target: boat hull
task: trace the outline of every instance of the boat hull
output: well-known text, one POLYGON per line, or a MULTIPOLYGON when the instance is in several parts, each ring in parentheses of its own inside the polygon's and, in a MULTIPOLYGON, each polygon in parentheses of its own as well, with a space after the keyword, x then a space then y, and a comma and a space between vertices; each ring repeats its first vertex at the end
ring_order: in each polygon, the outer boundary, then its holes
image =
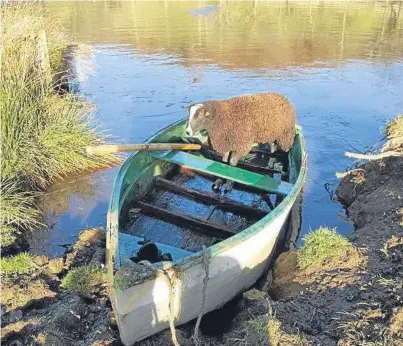
MULTIPOLYGON (((294 205, 301 192, 306 173, 306 163, 305 146, 301 129, 297 128, 296 141, 289 154, 289 175, 293 188, 277 207, 266 216, 243 231, 208 248, 205 252, 191 253, 170 263, 170 269, 154 271, 154 275, 149 275, 132 281, 135 271, 130 272, 133 263, 126 260, 119 238, 119 215, 127 213, 125 205, 130 195, 140 194, 145 191, 147 184, 145 180, 150 181, 156 173, 161 171, 161 162, 157 160, 150 163, 149 158, 141 152, 132 154, 122 167, 116 179, 110 202, 107 225, 107 252, 106 257, 111 300, 123 345, 130 345, 169 327, 170 319, 174 318, 174 324, 178 326, 198 317, 202 309, 204 280, 206 276, 205 265, 208 269, 208 275, 204 313, 217 309, 253 285, 267 269, 276 250, 276 245, 284 239, 284 233, 295 224, 287 222, 294 205), (130 283, 116 285, 116 278, 127 269, 126 277, 130 283), (153 172, 148 178, 144 178, 147 172, 153 172), (138 182, 140 176, 142 181, 138 182)), ((163 142, 182 135, 185 129, 186 121, 182 120, 163 130, 148 142, 163 142)))
MULTIPOLYGON (((171 313, 170 304, 170 283, 162 275, 135 286, 116 293, 116 316, 118 320, 122 344, 131 345, 135 342, 168 328, 172 311, 175 318, 175 325, 181 325, 197 317, 201 310, 203 298, 203 281, 206 274, 202 261, 186 269, 173 291, 175 303, 171 313)), ((208 263, 209 278, 207 282, 206 297, 204 313, 217 309, 240 293, 252 286, 265 271, 276 246, 276 242, 290 212, 293 201, 271 222, 264 226, 261 231, 236 245, 222 251, 220 255, 209 258, 208 263)))

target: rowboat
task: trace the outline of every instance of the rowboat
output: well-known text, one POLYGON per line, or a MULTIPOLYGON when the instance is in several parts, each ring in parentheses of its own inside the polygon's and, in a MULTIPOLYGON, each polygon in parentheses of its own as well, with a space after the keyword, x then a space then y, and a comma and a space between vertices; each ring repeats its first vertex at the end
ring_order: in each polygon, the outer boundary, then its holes
MULTIPOLYGON (((301 192, 306 174, 306 155, 302 129, 297 125, 294 145, 288 153, 270 153, 264 144, 254 147, 249 155, 235 167, 220 162, 220 155, 203 144, 201 151, 193 152, 181 150, 138 151, 131 154, 122 166, 116 178, 111 196, 107 218, 107 247, 106 260, 111 300, 122 343, 130 345, 170 327, 174 334, 175 327, 183 324, 221 307, 235 297, 255 284, 269 266, 275 248, 283 232, 292 208, 301 192), (211 185, 217 178, 233 180, 235 189, 226 194, 212 192, 211 185)), ((190 138, 185 136, 186 118, 165 128, 149 139, 146 143, 170 143, 193 142, 206 143, 206 137, 190 138)))

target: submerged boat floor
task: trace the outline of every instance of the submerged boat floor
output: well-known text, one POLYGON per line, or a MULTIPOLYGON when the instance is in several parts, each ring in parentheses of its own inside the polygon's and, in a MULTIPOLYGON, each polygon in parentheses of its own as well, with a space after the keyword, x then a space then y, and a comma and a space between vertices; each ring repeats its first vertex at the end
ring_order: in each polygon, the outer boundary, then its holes
MULTIPOLYGON (((185 196, 177 191, 173 191, 169 187, 162 184, 155 184, 139 202, 135 203, 129 213, 125 227, 119 231, 147 240, 192 252, 200 251, 203 245, 208 247, 226 238, 231 235, 220 232, 216 234, 212 231, 206 233, 196 227, 194 222, 188 225, 183 222, 175 222, 170 215, 163 217, 153 214, 153 210, 144 212, 148 205, 158 209, 169 212, 175 215, 183 215, 196 218, 196 221, 200 219, 236 234, 248 227, 260 219, 256 214, 243 213, 236 210, 230 211, 214 203, 208 203, 193 197, 185 196)), ((224 195, 223 190, 213 194, 224 196, 247 207, 262 211, 263 216, 271 211, 266 199, 269 198, 273 206, 281 202, 281 196, 265 193, 264 199, 262 192, 246 189, 240 184, 234 184, 233 190, 224 195)), ((182 187, 189 189, 201 191, 213 195, 212 184, 217 178, 199 174, 193 171, 177 167, 166 179, 182 187)), ((258 160, 255 155, 251 155, 244 161, 257 164, 261 167, 267 167, 270 156, 258 160)), ((285 163, 277 162, 275 167, 281 171, 285 163)), ((274 178, 281 181, 281 174, 270 174, 274 178)))

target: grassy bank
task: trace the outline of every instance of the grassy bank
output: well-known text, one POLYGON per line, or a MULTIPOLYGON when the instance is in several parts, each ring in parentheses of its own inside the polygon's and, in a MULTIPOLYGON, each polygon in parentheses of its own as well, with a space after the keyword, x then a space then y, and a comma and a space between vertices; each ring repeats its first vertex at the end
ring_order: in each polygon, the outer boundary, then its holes
POLYGON ((31 230, 40 225, 39 214, 34 203, 39 191, 45 188, 54 181, 70 174, 113 165, 118 161, 115 156, 87 157, 84 147, 104 141, 104 137, 96 132, 92 119, 94 107, 90 102, 70 93, 58 93, 56 89, 65 68, 63 58, 65 50, 74 43, 61 27, 45 18, 42 11, 37 5, 29 4, 1 5, 3 45, 1 55, 2 80, 1 101, 1 214, 2 244, 6 245, 15 239, 17 230, 31 230))

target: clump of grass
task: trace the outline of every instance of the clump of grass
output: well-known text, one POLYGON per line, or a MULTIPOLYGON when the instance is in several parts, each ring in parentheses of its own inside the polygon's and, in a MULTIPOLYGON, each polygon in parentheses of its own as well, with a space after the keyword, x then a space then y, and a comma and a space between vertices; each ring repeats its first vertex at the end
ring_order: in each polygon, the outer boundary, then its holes
POLYGON ((1 65, 2 73, 1 110, 1 173, 0 180, 2 188, 1 195, 1 224, 31 229, 38 225, 38 212, 33 202, 36 197, 35 191, 42 189, 57 179, 70 174, 111 166, 120 161, 115 155, 97 156, 87 156, 85 150, 86 146, 99 144, 107 139, 97 131, 92 119, 94 107, 91 103, 77 96, 69 94, 60 95, 56 92, 54 83, 60 80, 60 70, 63 65, 63 52, 71 44, 71 40, 63 29, 54 22, 45 18, 39 6, 33 3, 1 5, 2 29, 1 65), (48 59, 42 59, 38 49, 38 38, 44 31, 47 41, 48 59), (44 72, 42 61, 48 66, 44 72))
MULTIPOLYGON (((253 335, 253 339, 254 339, 260 343, 258 344, 266 344, 267 342, 267 320, 266 316, 258 316, 246 321, 245 325, 247 333, 246 335, 250 335, 249 334, 253 335)), ((239 339, 240 343, 238 343, 243 345, 247 344, 247 340, 239 339)))
MULTIPOLYGON (((346 311, 339 312, 340 316, 342 314, 346 316, 338 321, 338 328, 341 332, 340 334, 339 345, 400 345, 398 335, 393 335, 391 330, 388 328, 388 324, 385 319, 387 314, 378 307, 374 307, 380 303, 371 302, 373 307, 369 304, 361 303, 363 308, 350 311, 346 315, 346 311)), ((390 322, 394 323, 392 312, 390 322)), ((393 309, 393 312, 397 310, 393 309)), ((393 325, 389 325, 390 328, 393 325)))
POLYGON ((389 331, 392 336, 397 336, 395 337, 403 338, 403 308, 399 307, 398 308, 394 308, 393 311, 390 321, 389 331))
POLYGON ((324 266, 326 264, 339 262, 349 254, 354 248, 352 244, 344 237, 336 233, 336 229, 334 228, 321 227, 313 232, 309 233, 303 238, 304 244, 298 253, 298 267, 303 268, 310 267, 315 268, 324 266))
POLYGON ((2 237, 4 235, 13 233, 16 228, 27 228, 32 229, 41 225, 38 219, 40 213, 35 206, 34 201, 38 194, 31 191, 22 191, 17 182, 4 179, 1 183, 0 191, 1 199, 0 198, 1 205, 0 222, 2 226, 2 237))
POLYGON ((398 237, 394 235, 392 235, 392 237, 385 242, 383 248, 379 250, 384 254, 386 258, 388 258, 393 255, 394 252, 399 248, 403 248, 403 237, 398 237))
POLYGON ((242 328, 234 330, 236 337, 228 340, 233 340, 235 345, 243 346, 251 344, 264 345, 286 345, 307 346, 312 344, 299 332, 296 334, 286 331, 282 328, 282 324, 273 312, 271 307, 269 305, 269 310, 267 314, 258 316, 254 316, 242 323, 242 328))
POLYGON ((403 115, 400 115, 394 119, 387 125, 386 129, 386 133, 389 139, 393 138, 402 137, 403 137, 403 115))
POLYGON ((3 257, 1 260, 1 272, 6 275, 13 274, 23 274, 31 272, 35 266, 33 261, 33 257, 29 254, 25 252, 9 257, 3 257))
POLYGON ((382 151, 398 150, 399 151, 403 149, 403 115, 399 115, 401 116, 398 116, 390 122, 388 124, 386 127, 386 132, 387 140, 382 149, 382 151))
POLYGON ((97 290, 98 286, 105 282, 105 275, 103 270, 97 267, 89 266, 82 266, 73 269, 69 271, 62 281, 61 287, 67 290, 81 294, 86 295, 91 295, 97 290))
POLYGON ((0 240, 1 246, 8 246, 14 243, 17 238, 17 231, 14 227, 7 225, 3 225, 0 229, 0 236, 1 242, 0 240))
POLYGON ((272 314, 269 318, 267 326, 267 334, 270 345, 288 345, 303 346, 312 345, 303 335, 299 334, 286 333, 282 328, 281 322, 272 314))
POLYGON ((268 338, 271 346, 272 345, 276 345, 278 344, 281 337, 281 323, 278 319, 273 316, 271 316, 268 321, 267 328, 268 338))

